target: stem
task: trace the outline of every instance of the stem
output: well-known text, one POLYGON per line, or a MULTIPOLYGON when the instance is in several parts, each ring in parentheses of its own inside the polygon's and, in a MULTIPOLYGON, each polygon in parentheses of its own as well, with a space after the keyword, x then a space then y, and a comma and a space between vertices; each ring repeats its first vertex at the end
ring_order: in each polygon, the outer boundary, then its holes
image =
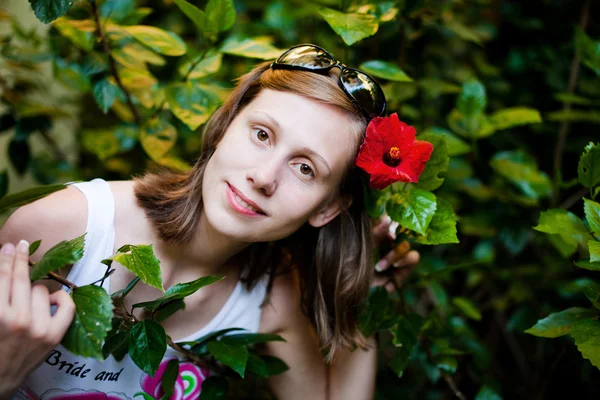
POLYGON ((587 193, 588 189, 587 188, 583 188, 577 192, 570 197, 562 203, 559 207, 559 208, 567 210, 569 209, 587 193))
POLYGON ((466 400, 466 398, 458 388, 456 384, 451 376, 445 373, 442 374, 442 375, 444 379, 456 397, 462 400, 466 400))
POLYGON ((112 74, 119 88, 124 92, 127 103, 134 116, 135 122, 139 125, 141 125, 141 118, 137 109, 133 103, 130 93, 124 86, 121 80, 113 57, 112 57, 110 48, 108 42, 101 24, 98 12, 97 5, 95 0, 89 0, 91 5, 92 11, 96 25, 97 34, 102 44, 104 52, 107 56, 112 74))
POLYGON ((183 354, 190 359, 199 366, 211 369, 218 375, 222 375, 225 373, 225 369, 216 364, 207 362, 206 360, 189 350, 183 347, 172 341, 170 337, 167 338, 167 343, 170 347, 179 352, 183 354))
POLYGON ((76 289, 79 287, 78 286, 64 278, 60 275, 54 272, 49 272, 47 275, 48 279, 50 279, 58 282, 68 287, 72 290, 76 289))
MULTIPOLYGON (((562 175, 561 171, 563 154, 564 148, 569 131, 570 125, 568 121, 563 121, 560 126, 559 130, 557 143, 555 148, 554 159, 554 176, 551 202, 551 206, 555 207, 559 200, 560 184, 562 180, 562 175)), ((570 95, 574 92, 580 68, 580 60, 579 53, 576 51, 571 63, 570 73, 567 91, 570 95)), ((579 26, 582 31, 585 32, 589 19, 590 8, 591 0, 586 0, 583 7, 580 18, 579 26)), ((571 103, 567 102, 562 109, 567 113, 571 110, 571 103)))

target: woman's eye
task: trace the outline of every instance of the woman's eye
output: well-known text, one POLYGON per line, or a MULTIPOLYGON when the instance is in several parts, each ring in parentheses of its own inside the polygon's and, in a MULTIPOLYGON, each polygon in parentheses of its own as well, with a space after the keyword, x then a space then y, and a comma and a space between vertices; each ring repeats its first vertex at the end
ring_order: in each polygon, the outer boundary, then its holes
POLYGON ((259 129, 255 129, 255 134, 258 140, 261 141, 265 141, 269 139, 269 137, 268 133, 263 130, 259 129))
POLYGON ((301 174, 304 175, 308 176, 310 175, 314 175, 312 168, 309 165, 305 164, 298 164, 299 166, 299 168, 298 168, 301 174))

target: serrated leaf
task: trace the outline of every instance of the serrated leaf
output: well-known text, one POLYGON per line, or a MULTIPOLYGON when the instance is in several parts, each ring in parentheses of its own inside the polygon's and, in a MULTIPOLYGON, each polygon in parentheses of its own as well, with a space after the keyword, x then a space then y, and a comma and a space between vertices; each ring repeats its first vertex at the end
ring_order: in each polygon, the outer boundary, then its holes
POLYGON ((549 315, 543 319, 539 320, 534 326, 524 331, 525 332, 539 337, 554 338, 569 334, 576 323, 585 320, 595 320, 598 316, 598 311, 579 307, 573 307, 568 309, 558 312, 549 315))
POLYGON ((276 59, 283 53, 283 51, 273 46, 270 40, 266 40, 259 38, 240 38, 233 36, 225 41, 220 49, 222 53, 245 57, 252 58, 256 58, 265 60, 276 59))
POLYGON ((572 213, 563 209, 551 209, 546 211, 542 211, 537 225, 532 228, 543 233, 567 235, 573 237, 584 236, 588 234, 589 230, 581 220, 581 219, 572 213))
POLYGON ((233 0, 209 0, 205 10, 207 25, 206 33, 216 33, 225 31, 231 28, 235 22, 236 18, 236 12, 233 0))
POLYGON ((596 235, 600 235, 600 203, 595 202, 595 201, 584 198, 584 210, 586 218, 591 230, 596 235))
POLYGON ((529 198, 534 199, 538 199, 549 196, 551 191, 551 185, 550 180, 547 174, 539 170, 534 160, 520 149, 516 151, 506 151, 495 154, 490 161, 490 166, 500 175, 507 179, 517 187, 529 198))
POLYGON ((159 324, 152 320, 144 320, 133 326, 130 331, 129 348, 129 354, 132 360, 137 366, 153 378, 164 356, 167 346, 166 342, 167 338, 164 328, 159 324))
POLYGON ((386 211, 391 218, 402 226, 421 234, 424 235, 437 208, 436 197, 433 193, 418 189, 409 189, 392 195, 386 204, 386 211))
POLYGON ((206 92, 188 80, 186 83, 174 83, 169 85, 166 89, 166 99, 170 109, 175 115, 179 119, 193 131, 206 122, 217 108, 218 104, 214 100, 212 95, 206 92))
POLYGON ((68 12, 72 5, 72 0, 28 0, 36 16, 41 22, 45 24, 49 23, 68 12))
POLYGON ((113 309, 113 304, 110 296, 102 287, 91 285, 74 288, 71 295, 75 305, 75 315, 61 343, 66 348, 73 353, 85 357, 92 357, 102 361, 102 346, 107 334, 110 330, 112 325, 113 309))
POLYGON ((589 360, 595 367, 600 369, 600 321, 593 319, 582 321, 575 323, 570 333, 573 338, 578 349, 584 358, 589 360))
POLYGON ((540 114, 537 110, 523 107, 511 108, 503 109, 494 113, 488 119, 490 123, 494 126, 495 130, 507 129, 516 126, 535 123, 541 123, 542 121, 540 114))
POLYGON ((414 314, 403 315, 398 318, 397 326, 390 330, 393 336, 393 344, 397 347, 396 352, 390 361, 389 365, 396 374, 401 377, 408 363, 411 353, 418 342, 418 338, 424 323, 423 318, 418 315, 413 313, 414 314))
POLYGON ((590 253, 590 262, 600 262, 600 241, 589 240, 588 245, 588 249, 590 253))
POLYGON ((227 397, 229 389, 229 382, 226 378, 219 376, 209 376, 202 384, 202 390, 200 394, 199 400, 225 400, 227 397))
POLYGON ((172 56, 179 56, 185 54, 186 50, 185 42, 175 33, 167 31, 152 26, 136 25, 132 26, 120 27, 125 31, 133 36, 137 40, 151 49, 162 54, 172 56))
POLYGON ((475 320, 480 321, 482 317, 480 312, 475 304, 469 299, 465 297, 454 297, 451 302, 457 307, 468 317, 475 320))
POLYGON ((173 125, 158 117, 146 121, 148 122, 141 127, 140 141, 146 153, 154 160, 159 160, 174 146, 177 136, 177 132, 173 125))
POLYGON ((157 310, 161 305, 174 300, 182 299, 194 293, 201 288, 209 285, 225 278, 224 276, 219 276, 209 275, 211 276, 202 277, 190 282, 177 284, 169 288, 162 297, 152 301, 137 303, 132 306, 138 308, 143 307, 153 312, 157 310))
POLYGON ((578 166, 578 178, 580 183, 586 187, 592 188, 600 184, 600 146, 591 142, 585 147, 585 152, 581 155, 578 166))
POLYGON ((118 87, 110 82, 108 78, 104 78, 94 84, 93 88, 93 92, 94 98, 99 108, 100 108, 105 115, 113 104, 117 96, 119 89, 118 87))
POLYGON ((0 199, 0 212, 10 208, 23 206, 24 205, 44 197, 55 192, 66 188, 67 186, 63 184, 57 184, 51 185, 40 186, 22 191, 17 193, 6 195, 0 199))
POLYGON ((448 169, 449 162, 448 151, 445 138, 444 136, 426 134, 418 135, 418 140, 428 141, 433 144, 434 149, 429 160, 426 164, 425 168, 419 178, 418 183, 414 183, 415 187, 428 191, 434 190, 440 187, 444 182, 444 178, 439 177, 440 174, 444 174, 448 169))
POLYGON ((457 237, 456 220, 456 216, 450 203, 443 199, 437 198, 436 200, 437 204, 435 213, 432 218, 425 235, 421 236, 416 239, 418 243, 430 245, 450 243, 460 243, 457 237))
POLYGON ((128 247, 119 249, 117 253, 103 261, 112 260, 118 262, 141 279, 143 282, 164 292, 162 284, 162 275, 160 267, 160 262, 154 254, 153 245, 129 245, 128 247))
POLYGON ((373 35, 378 31, 379 25, 377 20, 374 16, 366 14, 350 13, 344 13, 331 9, 322 7, 318 11, 320 15, 324 18, 331 27, 343 40, 348 46, 350 46, 359 41, 365 38, 373 35))
POLYGON ((274 341, 278 341, 287 342, 284 338, 276 334, 264 333, 240 333, 238 334, 226 335, 220 340, 224 343, 231 345, 243 345, 245 346, 274 341))
POLYGON ((400 82, 412 82, 413 80, 399 67, 394 63, 378 60, 372 60, 361 64, 359 68, 365 72, 377 78, 393 81, 400 82))
POLYGON ((246 366, 248 359, 248 350, 246 347, 239 345, 228 345, 220 341, 212 341, 207 344, 207 348, 210 354, 223 364, 231 368, 243 378, 244 378, 246 366))
POLYGON ((72 265, 82 258, 84 253, 85 239, 85 234, 68 241, 62 241, 48 250, 31 271, 31 280, 34 281, 44 278, 49 273, 67 265, 72 265))
POLYGON ((391 321, 390 315, 393 311, 393 306, 389 298, 387 291, 382 287, 377 287, 371 289, 366 305, 361 311, 359 315, 359 326, 361 331, 365 337, 370 337, 378 331, 385 328, 389 328, 391 321))

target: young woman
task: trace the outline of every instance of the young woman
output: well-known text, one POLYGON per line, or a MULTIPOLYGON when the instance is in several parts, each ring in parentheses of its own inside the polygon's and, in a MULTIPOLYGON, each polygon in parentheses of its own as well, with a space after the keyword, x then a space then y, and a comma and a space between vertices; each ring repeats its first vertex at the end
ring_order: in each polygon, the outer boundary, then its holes
MULTIPOLYGON (((385 99, 377 83, 364 73, 340 65, 325 50, 313 45, 301 45, 288 50, 274 63, 260 65, 241 78, 233 93, 205 126, 201 156, 190 173, 153 172, 132 181, 110 182, 99 180, 77 184, 17 210, 0 231, 0 275, 0 398, 90 398, 103 393, 107 398, 131 399, 158 386, 126 357, 118 363, 112 356, 103 362, 76 356, 58 344, 74 316, 74 305, 67 293, 50 282, 30 287, 26 241, 43 240, 32 261, 60 241, 86 234, 85 256, 67 272, 69 280, 79 285, 92 283, 104 274, 100 262, 124 244, 152 244, 161 265, 164 288, 211 274, 228 277, 186 298, 186 307, 162 323, 173 341, 192 340, 212 331, 232 327, 281 334, 287 341, 266 344, 264 351, 284 360, 291 369, 268 382, 277 398, 285 399, 370 399, 374 393, 375 348, 358 332, 356 314, 358 305, 365 300, 372 277, 372 231, 365 209, 359 169, 353 165, 369 119, 385 111, 385 99), (326 351, 332 363, 325 363, 322 351, 326 351), (51 304, 57 306, 54 315, 49 312, 51 304)), ((197 398, 199 392, 189 384, 200 385, 208 372, 183 363, 179 373, 192 375, 183 398, 197 398)), ((124 288, 134 275, 118 265, 115 272, 103 285, 110 293, 124 288)), ((126 299, 130 305, 160 297, 158 290, 139 284, 126 299)), ((419 256, 413 251, 404 257, 391 253, 378 264, 383 270, 393 263, 412 266, 419 256)), ((385 224, 377 229, 387 232, 385 224)))

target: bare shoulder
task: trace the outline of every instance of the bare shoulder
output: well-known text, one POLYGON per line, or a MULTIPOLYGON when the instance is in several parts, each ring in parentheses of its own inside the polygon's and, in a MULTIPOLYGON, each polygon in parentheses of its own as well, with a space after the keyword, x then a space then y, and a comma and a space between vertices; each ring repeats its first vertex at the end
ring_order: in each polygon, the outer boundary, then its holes
POLYGON ((79 236, 85 232, 87 221, 87 203, 83 194, 74 187, 67 188, 51 194, 34 202, 18 208, 9 218, 0 230, 0 243, 9 242, 16 243, 23 239, 32 242, 41 239, 41 244, 39 249, 31 259, 35 260, 36 256, 42 254, 62 240, 68 240, 79 236))
POLYGON ((260 330, 264 332, 277 332, 288 331, 299 324, 306 324, 308 320, 301 310, 301 299, 297 274, 293 271, 278 276, 274 279, 272 288, 269 295, 268 302, 263 306, 261 315, 260 330))

